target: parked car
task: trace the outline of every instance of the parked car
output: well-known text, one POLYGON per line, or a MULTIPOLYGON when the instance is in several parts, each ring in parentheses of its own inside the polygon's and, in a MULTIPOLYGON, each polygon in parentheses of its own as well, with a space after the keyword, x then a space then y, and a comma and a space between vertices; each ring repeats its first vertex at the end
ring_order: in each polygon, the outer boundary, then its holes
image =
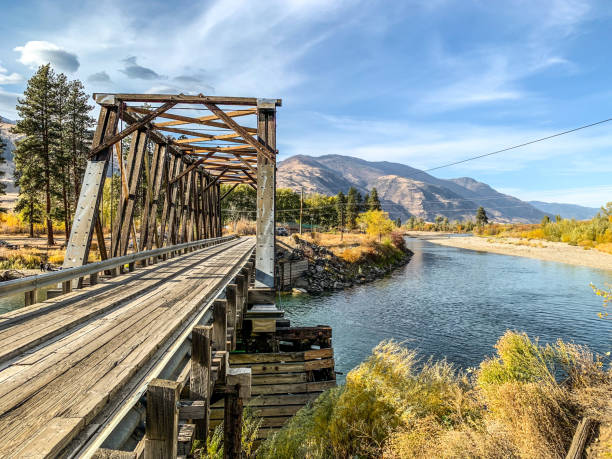
POLYGON ((276 229, 276 235, 279 236, 289 236, 289 230, 288 232, 287 228, 282 227, 279 227, 277 228, 276 229))

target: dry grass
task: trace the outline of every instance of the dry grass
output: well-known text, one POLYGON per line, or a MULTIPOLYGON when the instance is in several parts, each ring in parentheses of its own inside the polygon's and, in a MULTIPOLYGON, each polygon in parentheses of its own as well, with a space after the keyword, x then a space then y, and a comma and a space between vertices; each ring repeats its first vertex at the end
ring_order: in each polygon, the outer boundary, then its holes
POLYGON ((240 219, 235 224, 235 233, 241 236, 252 235, 256 234, 256 223, 257 222, 245 219, 240 219))
POLYGON ((604 362, 585 348, 559 341, 553 345, 542 346, 521 333, 507 332, 497 343, 495 356, 484 361, 477 370, 465 373, 458 371, 445 361, 420 361, 414 352, 393 341, 383 342, 374 349, 372 356, 348 374, 346 385, 329 391, 291 420, 286 428, 264 444, 258 457, 266 458, 291 458, 295 457, 324 458, 332 457, 439 458, 549 458, 564 457, 579 419, 586 414, 602 422, 599 440, 591 445, 589 457, 606 457, 604 452, 611 442, 612 402, 612 370, 603 369, 604 362))

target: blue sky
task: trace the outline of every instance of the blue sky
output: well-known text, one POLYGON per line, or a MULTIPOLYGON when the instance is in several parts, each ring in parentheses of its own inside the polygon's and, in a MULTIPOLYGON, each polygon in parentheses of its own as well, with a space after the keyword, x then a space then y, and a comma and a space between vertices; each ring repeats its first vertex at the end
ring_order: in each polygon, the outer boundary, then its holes
MULTIPOLYGON (((14 101, 37 66, 48 61, 70 77, 82 79, 88 92, 175 92, 283 98, 283 107, 279 108, 278 137, 281 159, 294 154, 346 154, 369 160, 389 160, 420 168, 429 168, 612 117, 612 88, 609 84, 612 67, 612 3, 608 1, 557 0, 503 1, 438 0, 418 1, 328 1, 306 0, 251 1, 41 2, 0 0, 2 31, 0 45, 0 115, 15 119, 14 101)), ((436 171, 443 178, 470 176, 521 198, 599 206, 612 198, 612 123, 506 153, 436 171)))

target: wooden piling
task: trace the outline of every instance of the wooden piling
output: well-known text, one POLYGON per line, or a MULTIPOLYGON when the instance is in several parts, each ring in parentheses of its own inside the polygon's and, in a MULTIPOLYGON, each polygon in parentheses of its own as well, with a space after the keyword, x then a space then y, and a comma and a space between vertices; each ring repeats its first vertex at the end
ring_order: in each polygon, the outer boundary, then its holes
POLYGON ((201 409, 204 411, 202 419, 197 419, 195 422, 196 427, 195 432, 195 438, 201 441, 205 447, 208 430, 209 417, 210 381, 211 359, 211 346, 212 326, 195 326, 192 332, 192 348, 190 378, 190 396, 191 400, 198 400, 205 401, 201 409))
POLYGON ((178 430, 178 425, 179 413, 178 409, 180 398, 180 383, 173 381, 158 379, 154 379, 149 385, 147 390, 146 425, 145 459, 163 459, 176 458, 177 454, 178 430))
POLYGON ((229 337, 231 342, 231 346, 229 350, 231 351, 235 350, 236 346, 236 342, 237 318, 237 292, 238 286, 235 284, 228 284, 225 291, 226 295, 228 316, 228 323, 227 321, 228 328, 231 332, 231 336, 229 337))
POLYGON ((251 372, 250 368, 229 368, 226 377, 228 390, 225 396, 224 407, 224 459, 244 458, 241 442, 243 413, 244 403, 249 401, 251 390, 251 372))
POLYGON ((216 299, 213 303, 213 318, 212 341, 213 349, 217 351, 226 351, 227 329, 227 301, 223 299, 216 299))

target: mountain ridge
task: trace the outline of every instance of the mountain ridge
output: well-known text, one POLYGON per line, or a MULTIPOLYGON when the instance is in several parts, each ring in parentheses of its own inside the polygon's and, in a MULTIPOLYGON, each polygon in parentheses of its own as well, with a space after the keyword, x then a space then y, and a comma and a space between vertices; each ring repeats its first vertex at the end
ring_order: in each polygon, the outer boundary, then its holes
POLYGON ((405 219, 413 216, 432 222, 439 214, 451 220, 473 219, 477 208, 481 205, 485 208, 491 220, 500 222, 527 223, 539 222, 547 213, 515 197, 501 193, 484 183, 469 177, 462 177, 454 179, 440 179, 420 170, 407 165, 385 161, 369 161, 348 156, 334 155, 326 155, 315 157, 307 155, 295 155, 278 163, 277 183, 279 187, 291 188, 297 191, 303 188, 305 192, 334 195, 341 191, 346 193, 349 187, 353 186, 363 194, 369 191, 372 187, 376 187, 384 209, 393 217, 405 219))

